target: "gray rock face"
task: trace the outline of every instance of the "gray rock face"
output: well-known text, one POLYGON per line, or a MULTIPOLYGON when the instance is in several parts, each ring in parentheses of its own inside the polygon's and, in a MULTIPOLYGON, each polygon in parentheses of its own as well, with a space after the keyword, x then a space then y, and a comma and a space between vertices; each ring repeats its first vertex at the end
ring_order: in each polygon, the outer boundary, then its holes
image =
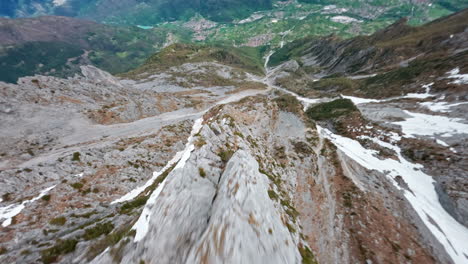
MULTIPOLYGON (((234 78, 237 83, 228 87, 216 86, 199 87, 195 89, 179 86, 175 89, 162 92, 154 88, 159 82, 168 83, 166 79, 183 70, 175 69, 158 77, 138 81, 122 80, 96 68, 82 67, 83 77, 78 76, 68 79, 40 76, 21 78, 18 85, 1 83, 0 116, 1 167, 0 176, 0 222, 11 221, 10 225, 1 229, 0 247, 7 253, 0 255, 1 262, 34 262, 49 258, 69 263, 81 263, 90 261, 113 243, 107 236, 124 237, 129 235, 127 228, 141 212, 141 203, 110 204, 115 200, 136 188, 144 185, 155 171, 161 170, 177 151, 182 149, 189 134, 193 119, 204 113, 204 108, 212 106, 218 101, 231 102, 253 93, 249 90, 241 90, 238 96, 236 90, 244 81, 237 72, 234 78), (50 255, 61 245, 64 240, 75 248, 68 254, 50 255), (54 187, 33 202, 23 203, 31 200, 48 187, 54 187), (204 96, 203 104, 194 105, 200 96, 204 96), (25 204, 18 212, 10 214, 11 210, 25 204)), ((186 77, 196 71, 197 78, 207 78, 202 75, 210 73, 203 67, 213 67, 210 63, 198 65, 183 65, 191 69, 186 77)), ((234 76, 232 67, 219 67, 219 74, 234 76)))
MULTIPOLYGON (((298 249, 300 238, 294 229, 300 229, 277 200, 271 198, 273 192, 270 180, 266 174, 262 173, 257 159, 263 160, 260 155, 248 141, 240 136, 245 127, 236 125, 233 119, 227 116, 217 115, 214 119, 206 122, 195 142, 202 141, 207 142, 193 151, 183 167, 174 169, 167 177, 164 186, 155 203, 146 206, 150 211, 148 229, 143 238, 140 238, 138 226, 136 242, 125 245, 122 263, 131 263, 143 260, 147 263, 197 263, 201 262, 218 263, 243 263, 252 261, 256 263, 299 263, 301 259, 298 249)), ((112 262, 107 254, 94 259, 94 263, 112 262)), ((280 119, 288 122, 287 115, 280 119)))

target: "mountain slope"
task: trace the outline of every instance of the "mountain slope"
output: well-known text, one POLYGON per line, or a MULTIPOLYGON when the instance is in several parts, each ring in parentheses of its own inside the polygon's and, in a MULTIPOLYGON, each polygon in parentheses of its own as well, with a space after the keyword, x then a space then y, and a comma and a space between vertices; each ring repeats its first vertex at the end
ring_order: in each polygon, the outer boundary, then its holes
MULTIPOLYGON (((392 129, 400 127, 406 138, 400 141, 401 153, 406 159, 426 166, 426 170, 435 175, 436 189, 443 207, 458 221, 466 226, 468 217, 465 196, 460 194, 465 192, 466 172, 463 168, 467 163, 467 157, 463 150, 459 152, 453 148, 449 148, 448 152, 441 150, 449 146, 446 141, 464 149, 463 139, 465 135, 466 121, 466 74, 459 74, 468 70, 467 35, 467 19, 468 13, 466 10, 417 28, 408 26, 402 21, 368 37, 359 37, 348 40, 341 40, 334 37, 313 40, 307 39, 291 43, 271 56, 272 65, 280 63, 273 71, 274 83, 284 89, 288 89, 306 97, 341 97, 351 99, 366 118, 392 129)), ((337 106, 330 105, 323 108, 312 109, 320 113, 309 113, 333 131, 352 138, 373 140, 364 131, 351 129, 355 122, 367 122, 357 117, 347 119, 332 111, 337 106), (321 120, 322 115, 330 117, 321 120)))
POLYGON ((185 44, 168 45, 132 71, 115 76, 92 66, 80 66, 81 74, 67 79, 40 75, 20 78, 17 84, 0 83, 0 146, 0 219, 0 262, 11 263, 299 263, 466 263, 468 259, 468 194, 468 154, 468 83, 466 10, 424 26, 411 28, 402 21, 372 35, 342 40, 334 36, 304 39, 267 52, 264 48, 185 44))

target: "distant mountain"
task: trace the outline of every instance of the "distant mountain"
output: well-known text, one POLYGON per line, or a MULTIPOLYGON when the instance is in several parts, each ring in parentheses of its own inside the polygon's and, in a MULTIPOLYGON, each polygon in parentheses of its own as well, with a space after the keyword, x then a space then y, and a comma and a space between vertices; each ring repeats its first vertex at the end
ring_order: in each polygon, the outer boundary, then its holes
POLYGON ((118 73, 127 71, 141 64, 147 57, 155 52, 164 45, 167 33, 160 31, 149 31, 133 27, 114 27, 74 18, 50 16, 46 17, 19 19, 0 19, 0 81, 15 82, 19 77, 37 74, 44 74, 58 76, 68 76, 80 71, 79 65, 93 64, 112 73, 118 73))
POLYGON ((58 15, 87 17, 92 18, 98 21, 104 21, 122 24, 145 24, 177 20, 185 17, 189 17, 197 13, 216 21, 230 21, 235 18, 246 17, 256 10, 272 8, 272 0, 210 0, 206 1, 194 0, 183 1, 181 0, 148 0, 144 1, 132 0, 122 0, 118 1, 110 0, 30 0, 23 1, 15 0, 8 0, 5 4, 0 7, 0 15, 11 17, 25 17, 37 15, 51 14, 58 15))

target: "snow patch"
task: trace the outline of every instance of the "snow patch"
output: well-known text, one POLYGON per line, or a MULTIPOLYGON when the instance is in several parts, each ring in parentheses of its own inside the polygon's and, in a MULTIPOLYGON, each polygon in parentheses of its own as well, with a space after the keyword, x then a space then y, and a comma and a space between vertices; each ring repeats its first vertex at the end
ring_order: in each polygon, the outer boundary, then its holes
POLYGON ((425 93, 410 93, 403 97, 404 98, 408 98, 423 99, 428 98, 433 96, 434 95, 430 94, 430 89, 434 83, 429 83, 431 84, 424 85, 421 87, 425 88, 425 93))
POLYGON ((402 110, 411 117, 403 121, 393 122, 393 124, 401 125, 402 131, 406 137, 413 138, 418 135, 423 136, 433 136, 437 135, 443 137, 448 137, 452 136, 456 134, 464 134, 468 133, 468 124, 460 123, 464 119, 456 118, 449 118, 444 116, 430 115, 417 113, 413 113, 406 110, 402 110))
POLYGON ((446 73, 450 75, 446 78, 453 79, 458 79, 450 83, 454 84, 468 84, 468 74, 460 74, 459 75, 460 71, 459 67, 458 67, 446 73))
POLYGON ((438 139, 436 139, 436 143, 445 147, 449 147, 449 145, 443 141, 438 139))
POLYGON ((363 98, 356 97, 350 96, 341 95, 343 98, 351 100, 355 105, 370 103, 378 103, 386 101, 386 100, 371 99, 363 98))
POLYGON ((424 102, 419 104, 425 107, 434 112, 450 112, 450 108, 454 107, 459 105, 468 104, 468 102, 462 102, 451 104, 446 103, 448 102, 424 102))
POLYGON ((22 203, 18 204, 14 204, 4 207, 0 207, 0 220, 4 220, 2 224, 3 228, 9 226, 12 222, 12 218, 17 215, 24 209, 27 204, 34 202, 46 195, 49 191, 56 187, 56 185, 52 186, 47 188, 41 191, 39 195, 30 200, 23 201, 22 203))

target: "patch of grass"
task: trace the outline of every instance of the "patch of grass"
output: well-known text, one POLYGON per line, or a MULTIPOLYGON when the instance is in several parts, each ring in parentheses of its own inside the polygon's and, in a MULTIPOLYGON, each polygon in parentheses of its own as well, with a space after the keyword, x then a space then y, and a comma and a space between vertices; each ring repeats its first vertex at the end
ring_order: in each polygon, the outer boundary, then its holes
POLYGON ((296 229, 288 222, 286 222, 286 226, 288 229, 290 233, 296 233, 296 229))
POLYGON ((91 211, 91 212, 80 214, 72 214, 71 217, 81 218, 85 218, 87 219, 91 217, 92 215, 97 214, 97 211, 91 211))
POLYGON ((8 252, 8 250, 4 247, 0 247, 0 255, 2 255, 8 252))
POLYGON ((72 161, 77 161, 79 162, 80 160, 80 156, 82 155, 78 152, 74 152, 72 157, 72 161))
POLYGON ((335 91, 350 90, 354 90, 360 87, 360 84, 358 80, 355 80, 343 77, 336 77, 334 78, 324 78, 316 82, 309 83, 311 88, 316 90, 327 91, 335 91))
POLYGON ((57 217, 50 220, 49 223, 53 225, 62 226, 66 223, 67 220, 66 219, 64 216, 59 216, 61 217, 57 217))
POLYGON ((89 189, 83 190, 80 192, 84 195, 85 195, 91 192, 91 188, 87 188, 89 189))
MULTIPOLYGON (((262 48, 242 47, 239 48, 235 47, 216 45, 208 45, 188 44, 176 43, 165 48, 149 58, 147 60, 142 66, 132 71, 122 75, 123 76, 129 78, 134 78, 143 73, 154 72, 155 69, 166 69, 173 66, 178 66, 187 63, 191 63, 215 61, 224 64, 237 68, 239 68, 258 74, 263 74, 262 55, 262 48)), ((224 85, 227 80, 220 79, 216 82, 220 81, 224 85)))
POLYGON ((259 168, 259 172, 267 176, 270 180, 272 182, 279 187, 281 186, 281 180, 279 176, 276 176, 268 173, 264 170, 261 168, 259 168))
POLYGON ((145 205, 149 197, 147 196, 140 196, 131 201, 124 203, 120 209, 120 213, 125 214, 129 214, 133 209, 138 208, 145 205))
POLYGON ((235 135, 243 139, 244 139, 244 136, 241 132, 235 131, 234 134, 235 135))
POLYGON ((77 240, 73 239, 69 239, 65 240, 57 240, 54 246, 50 248, 41 251, 41 259, 43 263, 47 264, 51 263, 56 262, 59 256, 62 255, 69 253, 74 251, 78 242, 77 240))
POLYGON ((255 140, 251 135, 248 135, 247 138, 247 140, 253 147, 258 148, 258 145, 255 140))
POLYGON ((329 119, 337 118, 355 111, 359 111, 352 101, 348 99, 338 99, 333 101, 317 105, 310 108, 306 111, 306 115, 310 118, 317 121, 321 121, 329 119))
POLYGON ((270 198, 270 199, 274 200, 278 200, 279 198, 278 194, 273 190, 271 188, 269 191, 268 189, 268 194, 270 198))
POLYGON ((234 153, 234 151, 229 149, 221 149, 218 153, 219 158, 220 156, 221 161, 225 163, 228 162, 234 153))
POLYGON ((27 255, 31 254, 31 251, 27 249, 22 251, 19 253, 22 255, 27 255))
POLYGON ((106 235, 110 233, 114 228, 114 225, 110 222, 107 222, 103 223, 99 223, 97 224, 93 227, 85 229, 85 233, 82 237, 86 240, 91 240, 100 237, 100 236, 105 234, 106 235))
POLYGON ((206 176, 206 173, 204 169, 201 167, 199 167, 199 175, 203 178, 207 177, 206 176))
POLYGON ((204 138, 202 137, 198 137, 194 144, 197 148, 200 148, 206 144, 206 142, 204 138))
POLYGON ((316 260, 314 255, 310 249, 306 246, 302 245, 298 247, 298 248, 302 258, 302 263, 305 264, 318 264, 317 260, 316 260))
POLYGON ((75 189, 80 190, 84 185, 84 184, 80 182, 77 182, 70 184, 71 187, 75 189))
POLYGON ((300 113, 302 108, 302 105, 295 97, 291 95, 283 95, 279 97, 274 99, 279 108, 283 111, 294 113, 300 113))
POLYGON ((285 211, 290 217, 291 218, 296 222, 297 216, 298 218, 299 213, 291 204, 289 200, 287 199, 282 199, 280 202, 282 206, 286 208, 285 211))
POLYGON ((91 260, 101 253, 107 248, 113 246, 117 244, 125 237, 134 237, 136 231, 131 229, 132 225, 131 224, 127 224, 122 228, 118 229, 107 235, 107 236, 100 240, 90 246, 87 256, 88 260, 91 260))

